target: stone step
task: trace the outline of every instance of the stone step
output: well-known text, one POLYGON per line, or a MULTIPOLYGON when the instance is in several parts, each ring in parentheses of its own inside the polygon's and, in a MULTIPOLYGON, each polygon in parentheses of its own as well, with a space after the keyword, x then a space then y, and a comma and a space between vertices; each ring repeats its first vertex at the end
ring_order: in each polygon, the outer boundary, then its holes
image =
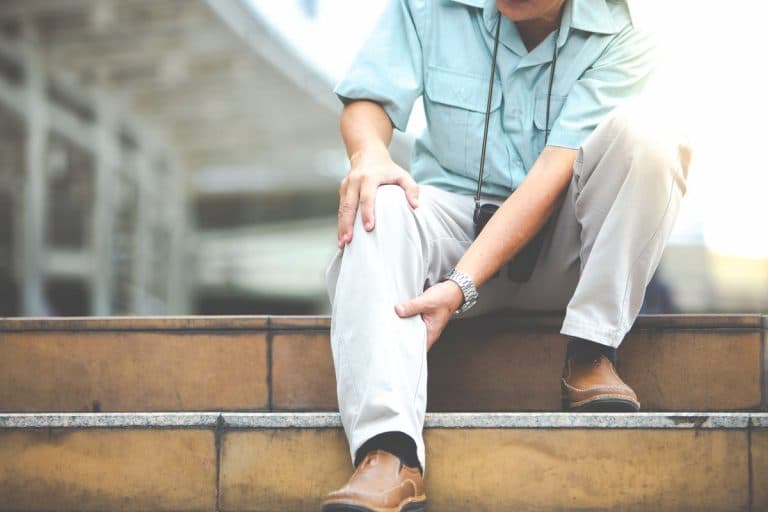
MULTIPOLYGON (((232 317, 41 319, 0 319, 0 412, 88 411, 336 411, 334 371, 329 347, 329 317, 260 316, 232 317)), ((620 373, 636 389, 646 411, 768 411, 765 340, 766 319, 759 315, 641 316, 620 350, 620 373)), ((560 316, 517 316, 497 314, 452 322, 429 354, 429 410, 437 412, 464 411, 557 411, 559 407, 559 383, 565 340, 558 332, 560 316)))
MULTIPOLYGON (((442 512, 477 511, 558 511, 567 510, 614 511, 755 511, 768 510, 768 413, 677 413, 623 414, 505 413, 429 413, 424 432, 427 448, 426 485, 431 509, 442 512)), ((344 483, 353 469, 337 413, 210 413, 122 413, 0 414, 0 502, 4 511, 65 511, 318 511, 321 496, 344 483)))

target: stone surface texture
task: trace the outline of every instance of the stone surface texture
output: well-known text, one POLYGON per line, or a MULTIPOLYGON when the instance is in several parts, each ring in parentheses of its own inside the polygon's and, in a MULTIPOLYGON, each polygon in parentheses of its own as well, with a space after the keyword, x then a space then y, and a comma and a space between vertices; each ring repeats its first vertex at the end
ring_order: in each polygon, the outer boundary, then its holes
POLYGON ((283 334, 279 331, 274 334, 272 344, 272 405, 274 410, 338 410, 336 395, 336 384, 328 334, 324 331, 291 332, 283 334))
POLYGON ((62 429, 0 430, 0 509, 18 511, 148 511, 212 511, 216 505, 216 454, 213 430, 196 430, 114 429, 105 428, 94 430, 62 429))
POLYGON ((122 331, 50 332, 34 332, 0 333, 0 411, 16 412, 37 411, 135 411, 266 409, 268 403, 266 333, 198 333, 122 331))
POLYGON ((683 410, 692 411, 718 411, 760 409, 761 403, 761 332, 757 330, 743 330, 721 329, 717 330, 637 330, 632 332, 621 346, 619 360, 619 372, 627 383, 634 388, 640 398, 644 410, 657 411, 683 410))
MULTIPOLYGON (((756 430, 751 433, 752 486, 753 500, 752 507, 752 511, 768 511, 768 428, 756 430)), ((768 422, 763 426, 768 427, 768 422)))

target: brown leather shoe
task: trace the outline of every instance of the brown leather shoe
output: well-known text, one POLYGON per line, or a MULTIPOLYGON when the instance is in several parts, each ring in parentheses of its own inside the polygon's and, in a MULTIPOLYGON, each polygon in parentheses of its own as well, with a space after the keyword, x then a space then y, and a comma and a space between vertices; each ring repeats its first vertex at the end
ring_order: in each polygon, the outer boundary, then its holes
POLYGON ((577 355, 567 358, 561 382, 563 405, 564 409, 573 412, 637 412, 640 408, 640 404, 634 391, 618 376, 612 363, 604 354, 590 356, 577 355))
POLYGON ((383 450, 374 450, 366 455, 344 487, 325 496, 322 507, 322 512, 426 512, 426 499, 422 476, 418 468, 412 468, 402 465, 398 457, 383 450))

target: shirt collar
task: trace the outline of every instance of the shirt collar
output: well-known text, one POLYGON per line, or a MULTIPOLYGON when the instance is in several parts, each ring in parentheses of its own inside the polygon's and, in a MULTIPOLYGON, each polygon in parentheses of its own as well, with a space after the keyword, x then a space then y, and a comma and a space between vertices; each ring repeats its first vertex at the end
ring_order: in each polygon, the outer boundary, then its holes
POLYGON ((606 0, 571 0, 570 22, 571 28, 578 29, 583 31, 601 34, 613 34, 619 31, 620 27, 610 10, 607 4, 606 0))
MULTIPOLYGON (((606 34, 614 34, 621 28, 615 19, 608 6, 606 0, 566 0, 563 23, 563 29, 571 28, 593 33, 606 34)), ((474 7, 484 8, 483 17, 489 31, 494 32, 498 13, 495 0, 448 0, 450 1, 474 7)), ((562 30, 560 43, 564 41, 568 30, 562 30)))
POLYGON ((486 0, 448 0, 455 2, 474 7, 484 7, 486 3, 486 0))

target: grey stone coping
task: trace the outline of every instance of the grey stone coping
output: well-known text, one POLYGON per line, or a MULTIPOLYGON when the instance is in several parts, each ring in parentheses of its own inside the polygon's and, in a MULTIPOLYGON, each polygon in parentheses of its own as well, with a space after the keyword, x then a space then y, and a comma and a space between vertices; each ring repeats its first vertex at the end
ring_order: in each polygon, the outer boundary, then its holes
POLYGON ((0 414, 0 428, 107 428, 111 427, 168 428, 196 428, 215 427, 221 413, 215 412, 176 412, 172 413, 152 412, 143 412, 135 413, 127 412, 125 413, 6 413, 0 414))
MULTIPOLYGON (((481 429, 502 428, 579 429, 727 429, 768 428, 768 413, 743 412, 727 413, 674 413, 493 413, 427 413, 425 428, 453 429, 470 428, 481 429)), ((158 413, 12 413, 0 414, 0 429, 27 428, 214 428, 218 425, 224 428, 236 429, 285 428, 341 428, 339 413, 224 413, 216 412, 158 413)))
MULTIPOLYGON (((205 316, 149 317, 12 318, 0 317, 0 332, 65 331, 259 331, 329 330, 330 326, 330 317, 326 315, 253 315, 249 316, 205 316)), ((754 329, 768 328, 768 316, 757 314, 684 314, 680 315, 640 315, 634 325, 634 329, 754 329)), ((475 325, 491 323, 500 329, 559 328, 563 314, 507 312, 503 311, 457 321, 451 328, 471 328, 475 325)))

